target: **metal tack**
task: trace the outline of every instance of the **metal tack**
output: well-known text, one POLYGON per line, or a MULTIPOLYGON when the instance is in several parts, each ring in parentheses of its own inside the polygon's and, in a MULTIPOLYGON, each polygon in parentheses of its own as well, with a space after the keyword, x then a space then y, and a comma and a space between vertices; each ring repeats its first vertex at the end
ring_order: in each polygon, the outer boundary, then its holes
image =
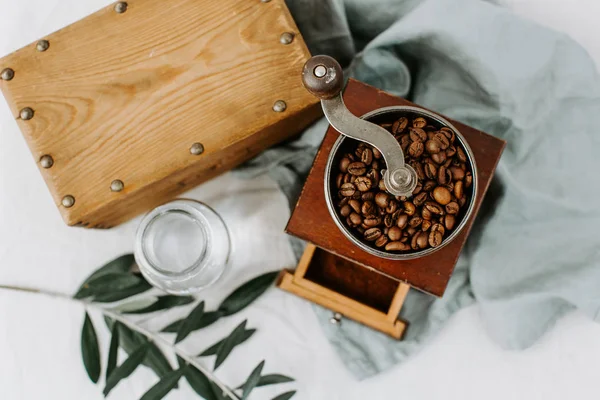
POLYGON ((327 71, 326 67, 323 65, 319 65, 315 67, 313 72, 316 77, 321 78, 326 75, 327 71))
POLYGON ((1 72, 0 76, 2 80, 9 81, 13 79, 15 74, 14 72, 15 71, 10 68, 6 68, 1 72))
POLYGON ((33 109, 29 107, 25 107, 27 108, 23 108, 20 112, 20 118, 23 120, 30 120, 33 118, 35 113, 33 109))
POLYGON ((116 192, 120 192, 124 189, 124 185, 123 181, 119 180, 113 180, 110 187, 111 191, 116 192))
POLYGON ((48 40, 39 40, 36 46, 37 51, 41 52, 45 52, 50 46, 50 44, 48 40))
POLYGON ((43 168, 47 169, 52 167, 54 165, 54 161, 51 155, 43 155, 40 159, 40 164, 43 168))
POLYGON ((115 8, 114 8, 117 13, 121 14, 126 12, 128 7, 128 3, 126 2, 118 2, 115 6, 115 8))
POLYGON ((75 203, 75 198, 71 195, 67 195, 65 196, 64 196, 61 202, 62 205, 66 208, 71 208, 75 203))
POLYGON ((261 0, 262 3, 267 3, 271 1, 272 0, 261 0))
POLYGON ((189 150, 192 155, 201 155, 204 151, 204 146, 200 143, 197 142, 192 145, 189 150))
POLYGON ((280 43, 286 45, 291 44, 294 38, 294 34, 289 32, 284 32, 280 37, 280 43))
POLYGON ((342 315, 339 313, 335 313, 330 319, 330 323, 335 324, 335 325, 340 324, 342 319, 342 315))
POLYGON ((282 112, 286 110, 287 106, 286 102, 282 100, 277 100, 274 104, 272 108, 274 112, 282 112))

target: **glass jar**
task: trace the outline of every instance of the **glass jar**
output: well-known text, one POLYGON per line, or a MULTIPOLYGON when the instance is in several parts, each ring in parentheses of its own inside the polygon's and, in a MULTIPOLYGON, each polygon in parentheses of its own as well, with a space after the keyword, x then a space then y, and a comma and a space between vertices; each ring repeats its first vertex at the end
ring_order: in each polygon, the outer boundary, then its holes
POLYGON ((200 202, 192 200, 177 200, 155 208, 142 219, 136 234, 135 247, 135 259, 144 277, 154 286, 167 292, 178 295, 196 292, 216 282, 222 275, 227 267, 231 249, 231 239, 227 228, 221 217, 210 207, 200 202))

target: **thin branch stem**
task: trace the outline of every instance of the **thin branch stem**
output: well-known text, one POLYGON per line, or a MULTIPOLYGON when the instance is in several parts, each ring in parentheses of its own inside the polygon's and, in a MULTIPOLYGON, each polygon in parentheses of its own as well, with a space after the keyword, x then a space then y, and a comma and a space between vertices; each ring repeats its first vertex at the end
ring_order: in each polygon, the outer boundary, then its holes
POLYGON ((121 323, 131 329, 142 334, 152 341, 159 342, 164 346, 169 348, 176 354, 201 372, 217 385, 230 399, 237 400, 238 398, 230 389, 215 376, 191 356, 185 353, 180 349, 158 334, 154 333, 135 323, 130 321, 121 315, 111 310, 102 307, 95 303, 80 299, 76 299, 63 293, 44 290, 34 288, 9 285, 0 285, 0 290, 6 290, 45 295, 84 304, 86 307, 98 310, 105 315, 121 323))

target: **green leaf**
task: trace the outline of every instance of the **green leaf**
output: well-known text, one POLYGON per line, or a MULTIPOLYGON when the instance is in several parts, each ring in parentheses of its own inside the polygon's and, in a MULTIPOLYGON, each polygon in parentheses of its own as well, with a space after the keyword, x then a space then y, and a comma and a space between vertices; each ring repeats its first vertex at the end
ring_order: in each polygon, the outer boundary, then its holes
POLYGON ((154 304, 158 301, 158 297, 154 296, 145 296, 120 303, 116 306, 109 309, 118 313, 125 314, 131 313, 141 309, 146 308, 154 304))
POLYGON ((135 262, 133 254, 126 254, 108 263, 102 267, 97 270, 89 276, 88 276, 84 282, 80 287, 78 291, 74 296, 74 298, 83 298, 87 297, 80 292, 85 289, 87 284, 92 280, 109 273, 120 273, 125 274, 129 272, 134 262, 135 262))
POLYGON ((165 376, 156 384, 142 396, 140 400, 157 400, 161 399, 168 394, 171 390, 175 388, 180 378, 184 375, 186 368, 184 367, 169 373, 165 376))
POLYGON ((200 371, 196 368, 188 364, 185 370, 185 377, 192 389, 201 397, 206 400, 218 400, 218 397, 214 393, 211 386, 210 380, 200 371))
POLYGON ((124 311, 125 314, 138 314, 149 313, 175 307, 189 304, 193 302, 195 298, 191 296, 182 296, 166 295, 164 296, 159 296, 157 301, 151 305, 146 307, 135 310, 124 311))
POLYGON ((260 379, 263 367, 264 367, 265 362, 263 359, 259 364, 251 373, 243 386, 242 400, 247 399, 251 392, 256 386, 260 379))
MULTIPOLYGON (((210 381, 210 385, 213 393, 213 396, 218 400, 232 400, 229 396, 225 394, 221 388, 216 384, 214 382, 210 381)), ((238 399, 240 398, 236 396, 238 399)))
MULTIPOLYGON (((197 324, 194 326, 192 331, 198 330, 210 325, 218 320, 222 315, 219 311, 215 311, 211 312, 206 312, 200 321, 197 321, 197 324)), ((185 320, 181 319, 170 324, 166 327, 161 330, 161 332, 166 333, 174 333, 178 332, 182 322, 185 320)))
POLYGON ((217 351, 217 355, 215 363, 214 370, 215 370, 223 363, 234 348, 238 345, 243 342, 243 338, 245 335, 247 320, 245 320, 237 326, 227 338, 223 340, 217 351))
POLYGON ((195 307, 183 321, 180 325, 175 341, 175 345, 183 340, 193 331, 193 327, 201 320, 204 314, 204 308, 205 304, 203 300, 195 307))
MULTIPOLYGON (((221 346, 225 339, 223 339, 207 349, 197 356, 200 357, 204 357, 209 356, 216 355, 219 348, 221 346)), ((256 329, 247 329, 249 330, 245 330, 243 335, 241 336, 239 344, 241 344, 250 338, 256 331, 256 329)))
POLYGON ((290 391, 281 394, 272 399, 273 400, 288 400, 294 396, 296 392, 297 391, 290 391))
POLYGON ((224 316, 228 316, 240 311, 249 305, 267 290, 273 283, 279 272, 277 271, 261 275, 251 280, 239 287, 226 298, 219 306, 218 310, 222 312, 224 316))
POLYGON ((144 280, 141 280, 138 284, 122 290, 100 294, 96 295, 93 299, 94 302, 104 303, 108 303, 122 300, 144 292, 152 288, 150 284, 144 280))
POLYGON ((150 342, 146 342, 140 346, 134 351, 131 354, 123 363, 112 372, 106 382, 106 384, 103 393, 106 397, 109 393, 121 380, 126 378, 132 374, 142 362, 145 358, 150 347, 150 342))
MULTIPOLYGON (((150 347, 146 356, 143 362, 144 365, 150 368, 161 378, 173 370, 171 365, 165 356, 155 343, 150 342, 150 347)), ((120 347, 129 354, 130 354, 141 345, 147 342, 147 338, 143 335, 130 329, 130 328, 122 324, 119 324, 119 339, 120 347)), ((112 328, 114 321, 109 318, 105 318, 106 323, 109 328, 112 328)))
MULTIPOLYGON (((279 374, 270 374, 261 376, 256 386, 257 387, 284 383, 293 382, 295 379, 279 374)), ((237 389, 243 388, 243 385, 240 385, 237 389)))
POLYGON ((118 327, 120 323, 116 322, 113 326, 111 330, 111 339, 107 364, 106 368, 105 379, 107 382, 109 377, 112 373, 116 367, 118 359, 119 335, 119 331, 118 327))
POLYGON ((86 312, 81 334, 81 351, 84 365, 88 375, 92 382, 97 383, 99 379, 101 371, 101 366, 100 355, 97 336, 94 326, 87 312, 86 312))

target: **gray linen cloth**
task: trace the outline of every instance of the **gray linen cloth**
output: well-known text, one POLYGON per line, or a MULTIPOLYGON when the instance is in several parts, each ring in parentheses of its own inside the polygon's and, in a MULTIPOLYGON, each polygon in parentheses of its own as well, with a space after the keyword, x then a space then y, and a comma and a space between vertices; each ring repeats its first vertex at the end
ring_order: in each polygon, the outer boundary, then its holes
MULTIPOLYGON (((577 309, 600 321, 600 206, 599 151, 600 79, 589 55, 568 37, 533 24, 492 3, 480 0, 362 1, 289 0, 288 4, 313 54, 330 54, 345 66, 349 75, 508 141, 491 188, 445 294, 441 300, 412 290, 400 315, 411 323, 405 338, 401 343, 349 320, 336 327, 328 323, 331 312, 315 307, 324 331, 346 365, 360 378, 375 374, 403 360, 436 333, 454 312, 477 301, 486 330, 504 349, 528 348, 567 311, 577 309)), ((267 170, 294 204, 327 125, 323 119, 307 130, 299 139, 268 151, 246 165, 239 173, 250 176, 267 170)))

